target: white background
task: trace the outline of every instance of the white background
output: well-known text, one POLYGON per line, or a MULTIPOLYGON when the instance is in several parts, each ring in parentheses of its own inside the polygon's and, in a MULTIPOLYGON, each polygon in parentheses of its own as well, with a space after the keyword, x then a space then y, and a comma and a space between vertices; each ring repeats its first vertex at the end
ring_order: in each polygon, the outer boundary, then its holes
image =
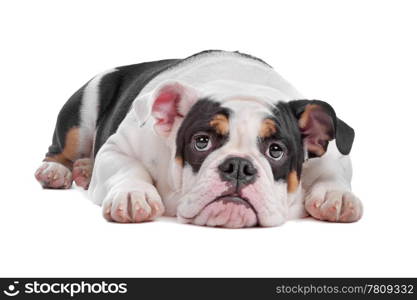
POLYGON ((412 1, 223 1, 65 1, 14 1, 1 1, 0 8, 0 125, 1 131, 0 166, 0 276, 417 276, 416 220, 417 204, 416 190, 417 54, 417 10, 412 1), (263 58, 308 97, 325 100, 332 104, 339 116, 354 128, 357 134, 352 153, 354 168, 353 189, 363 200, 365 212, 362 220, 354 224, 331 224, 308 219, 289 222, 278 228, 236 230, 216 229, 178 224, 175 219, 162 219, 152 223, 128 225, 107 223, 101 216, 101 209, 89 202, 80 190, 60 191, 42 190, 33 175, 50 143, 57 113, 68 97, 96 73, 115 66, 165 58, 182 58, 205 49, 239 50, 263 58))

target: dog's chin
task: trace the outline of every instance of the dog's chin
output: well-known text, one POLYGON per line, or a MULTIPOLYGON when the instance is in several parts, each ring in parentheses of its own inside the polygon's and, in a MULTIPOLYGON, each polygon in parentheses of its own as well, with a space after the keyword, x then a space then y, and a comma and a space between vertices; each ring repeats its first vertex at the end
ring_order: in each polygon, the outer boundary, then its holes
POLYGON ((257 225, 257 216, 255 211, 251 204, 246 200, 238 196, 231 195, 229 196, 222 196, 216 199, 205 206, 193 220, 192 223, 204 226, 213 226, 229 228, 235 228, 252 227, 257 225))

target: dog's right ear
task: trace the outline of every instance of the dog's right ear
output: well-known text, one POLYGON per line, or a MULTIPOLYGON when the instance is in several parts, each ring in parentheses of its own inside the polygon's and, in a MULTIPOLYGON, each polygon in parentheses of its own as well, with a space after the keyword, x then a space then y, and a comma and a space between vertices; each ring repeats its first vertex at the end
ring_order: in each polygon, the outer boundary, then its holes
POLYGON ((317 157, 321 156, 326 152, 329 141, 335 139, 337 148, 341 154, 346 155, 350 153, 354 139, 354 130, 348 125, 337 117, 333 108, 326 102, 318 100, 296 100, 288 102, 288 103, 294 115, 298 120, 298 124, 306 149, 311 157, 317 157))
POLYGON ((155 120, 154 128, 155 132, 163 136, 167 136, 170 134, 174 124, 179 119, 183 119, 193 105, 197 100, 199 96, 197 91, 191 87, 177 81, 170 81, 162 84, 155 90, 152 92, 136 99, 133 104, 133 109, 140 125, 142 125, 152 116, 155 120))

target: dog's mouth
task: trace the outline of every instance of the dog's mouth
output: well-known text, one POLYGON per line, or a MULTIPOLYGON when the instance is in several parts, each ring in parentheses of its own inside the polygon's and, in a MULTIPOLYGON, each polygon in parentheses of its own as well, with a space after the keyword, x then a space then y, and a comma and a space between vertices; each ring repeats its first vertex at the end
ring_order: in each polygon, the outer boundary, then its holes
POLYGON ((258 225, 258 220, 256 211, 252 204, 247 199, 236 193, 231 193, 233 194, 222 195, 216 198, 204 206, 194 218, 187 219, 192 223, 199 225, 203 225, 217 227, 237 228, 246 227, 252 227, 258 225))
POLYGON ((223 204, 232 203, 236 205, 242 205, 248 208, 253 210, 256 214, 256 211, 252 204, 245 198, 236 193, 231 193, 233 194, 222 195, 216 198, 212 201, 207 204, 203 209, 211 204, 215 202, 223 202, 223 204))

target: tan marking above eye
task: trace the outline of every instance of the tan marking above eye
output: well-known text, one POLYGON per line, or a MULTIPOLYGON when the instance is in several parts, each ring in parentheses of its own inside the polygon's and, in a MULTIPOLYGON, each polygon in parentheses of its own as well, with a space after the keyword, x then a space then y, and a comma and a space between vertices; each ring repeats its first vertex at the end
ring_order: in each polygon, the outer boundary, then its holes
POLYGON ((185 165, 184 164, 184 162, 182 158, 183 157, 177 156, 175 158, 176 163, 180 165, 181 166, 185 165))
POLYGON ((209 125, 215 129, 218 134, 224 135, 228 134, 229 130, 229 122, 226 116, 222 114, 218 114, 213 117, 214 118, 210 121, 209 125))
POLYGON ((294 170, 290 172, 287 177, 287 189, 288 193, 292 193, 296 191, 298 187, 299 183, 297 172, 294 170))
POLYGON ((275 123, 273 120, 269 119, 265 119, 262 123, 260 128, 259 135, 260 137, 265 138, 269 137, 278 131, 275 123))

